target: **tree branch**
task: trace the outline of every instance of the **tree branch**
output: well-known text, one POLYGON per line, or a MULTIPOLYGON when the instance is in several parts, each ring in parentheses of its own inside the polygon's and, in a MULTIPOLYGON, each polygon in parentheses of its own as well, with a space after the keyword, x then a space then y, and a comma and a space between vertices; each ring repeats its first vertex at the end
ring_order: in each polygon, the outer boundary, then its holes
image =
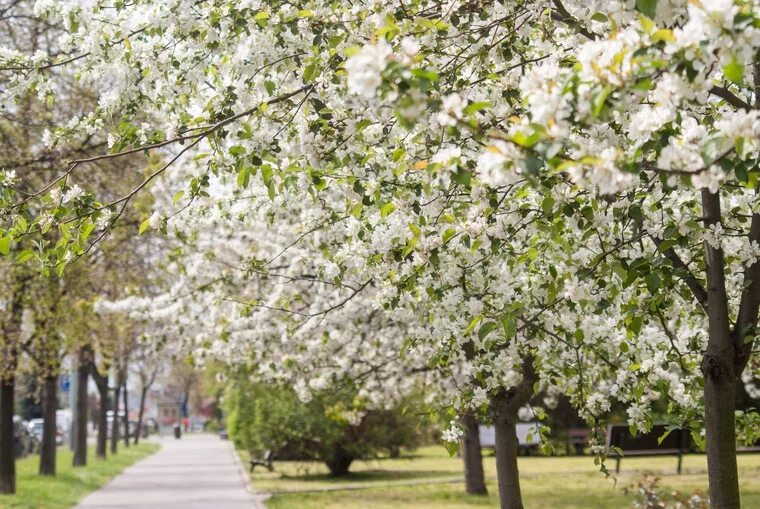
MULTIPOLYGON (((684 272, 682 278, 692 292, 701 308, 707 313, 708 307, 707 303, 708 299, 707 292, 700 282, 674 250, 672 247, 665 250, 663 253, 671 262, 676 270, 684 272)), ((659 248, 663 240, 653 237, 651 237, 656 246, 659 248)))
POLYGON ((718 86, 714 86, 709 90, 710 94, 711 94, 721 98, 733 106, 739 109, 750 110, 752 109, 751 105, 746 102, 742 99, 727 89, 723 87, 718 86))
MULTIPOLYGON (((745 342, 745 338, 754 336, 760 309, 760 260, 757 260, 744 270, 743 289, 737 319, 732 334, 736 355, 735 363, 737 375, 741 373, 749 360, 753 341, 745 342)), ((760 243, 760 214, 754 212, 751 222, 749 236, 750 243, 760 243)))

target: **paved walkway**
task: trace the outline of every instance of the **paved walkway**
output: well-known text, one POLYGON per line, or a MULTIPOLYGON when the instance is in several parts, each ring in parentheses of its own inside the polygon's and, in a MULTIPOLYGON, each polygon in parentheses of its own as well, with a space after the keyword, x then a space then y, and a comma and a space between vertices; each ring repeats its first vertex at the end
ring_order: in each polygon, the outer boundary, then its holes
POLYGON ((247 490, 247 477, 235 455, 232 444, 215 436, 206 434, 187 434, 182 439, 166 438, 160 440, 161 448, 158 452, 132 465, 101 489, 87 496, 75 509, 263 509, 263 503, 247 490))

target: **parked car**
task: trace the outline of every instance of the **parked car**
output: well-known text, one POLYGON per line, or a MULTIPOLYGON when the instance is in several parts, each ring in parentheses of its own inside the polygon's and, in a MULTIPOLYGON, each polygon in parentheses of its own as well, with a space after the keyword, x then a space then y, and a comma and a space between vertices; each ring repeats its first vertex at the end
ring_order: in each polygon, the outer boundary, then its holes
MULTIPOLYGON (((38 445, 42 442, 44 423, 44 419, 37 418, 29 421, 27 427, 30 434, 38 445)), ((56 436, 56 445, 63 445, 64 441, 64 433, 61 428, 61 427, 57 425, 56 436)), ((39 448, 37 447, 35 450, 39 448)))
POLYGON ((13 419, 14 431, 14 453, 16 458, 21 458, 35 451, 35 443, 36 441, 29 432, 27 427, 19 416, 14 415, 13 419))
POLYGON ((27 428, 29 432, 33 437, 39 441, 43 440, 42 439, 44 423, 44 419, 38 418, 36 419, 32 419, 28 421, 27 428))

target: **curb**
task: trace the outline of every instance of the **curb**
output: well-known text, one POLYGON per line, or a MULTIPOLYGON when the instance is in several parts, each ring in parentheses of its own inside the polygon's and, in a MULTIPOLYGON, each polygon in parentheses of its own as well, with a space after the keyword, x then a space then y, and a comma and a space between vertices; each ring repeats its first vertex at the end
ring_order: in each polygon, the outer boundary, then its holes
POLYGON ((265 502, 271 495, 267 493, 256 492, 252 484, 250 476, 244 466, 237 451, 233 445, 231 448, 231 453, 238 468, 238 471, 242 479, 246 491, 252 496, 254 504, 253 505, 254 509, 266 509, 265 502))

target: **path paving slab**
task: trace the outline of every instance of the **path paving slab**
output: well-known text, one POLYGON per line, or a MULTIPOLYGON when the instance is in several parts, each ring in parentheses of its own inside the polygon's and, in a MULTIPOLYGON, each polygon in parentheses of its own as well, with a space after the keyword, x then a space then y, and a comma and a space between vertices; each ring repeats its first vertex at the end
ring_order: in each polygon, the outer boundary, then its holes
POLYGON ((240 463, 230 442, 208 434, 187 434, 180 439, 160 438, 161 448, 158 452, 132 465, 102 488, 83 499, 75 509, 265 509, 259 498, 248 490, 248 478, 240 463))

